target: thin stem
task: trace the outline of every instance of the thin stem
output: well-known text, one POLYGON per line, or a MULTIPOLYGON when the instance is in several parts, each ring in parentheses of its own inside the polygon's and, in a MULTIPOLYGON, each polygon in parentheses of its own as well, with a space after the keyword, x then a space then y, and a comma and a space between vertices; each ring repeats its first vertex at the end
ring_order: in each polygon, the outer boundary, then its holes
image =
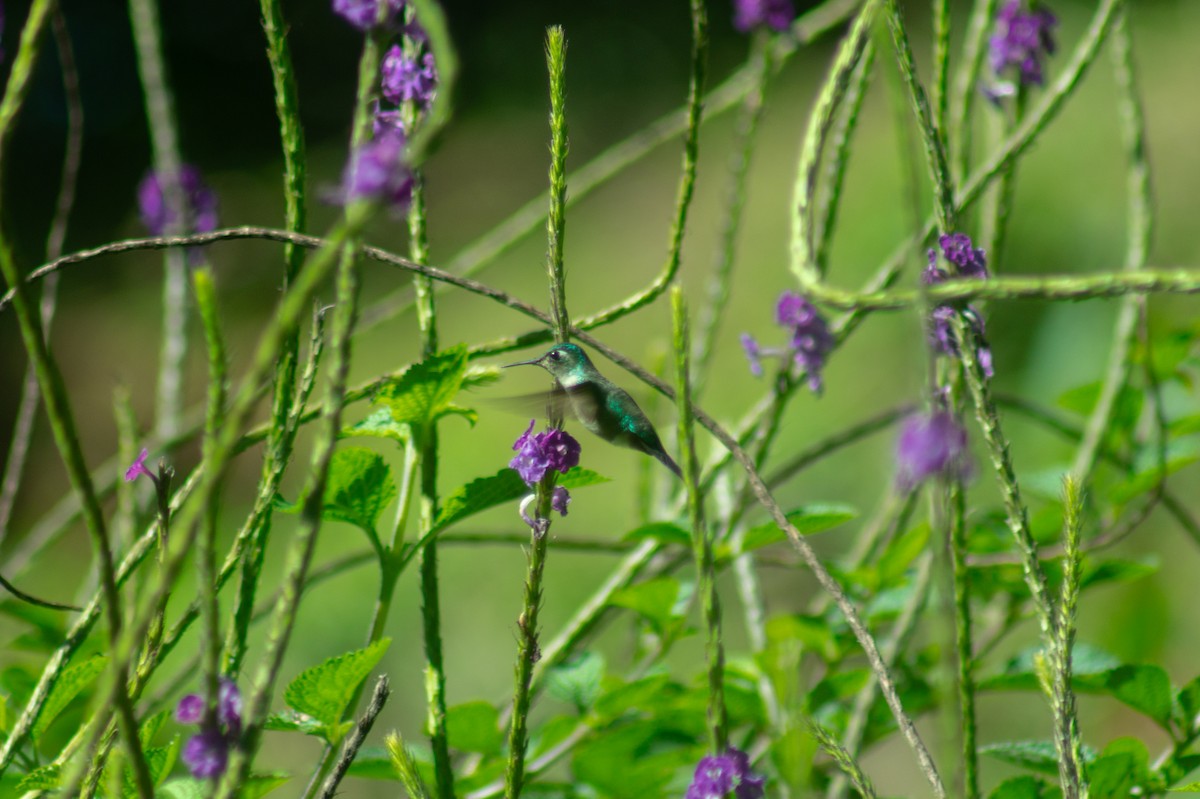
POLYGON ((955 176, 960 179, 967 174, 971 159, 972 137, 972 123, 971 116, 982 72, 986 50, 984 46, 988 29, 992 22, 998 0, 977 0, 973 5, 966 32, 962 62, 957 73, 954 88, 954 95, 951 105, 952 120, 948 136, 950 142, 955 145, 955 176))
MULTIPOLYGON (((204 694, 207 701, 207 720, 210 724, 216 719, 222 642, 219 623, 219 610, 216 582, 216 537, 218 505, 215 493, 202 523, 205 528, 199 538, 197 557, 199 590, 203 625, 202 648, 204 694)), ((201 268, 193 272, 193 285, 207 345, 209 374, 208 381, 208 407, 205 427, 204 446, 208 450, 214 445, 223 420, 228 363, 225 345, 218 315, 216 293, 211 269, 201 268)))
POLYGON ((578 324, 583 327, 594 327, 610 323, 633 312, 657 299, 673 281, 680 265, 683 240, 695 186, 700 124, 703 110, 703 93, 707 70, 708 40, 708 21, 704 0, 691 0, 692 51, 688 99, 687 131, 685 136, 682 171, 676 202, 675 213, 670 234, 667 260, 661 272, 649 286, 615 305, 581 320, 578 324))
MULTIPOLYGON (((166 234, 186 233, 191 227, 191 210, 181 183, 182 166, 172 99, 167 79, 162 49, 161 31, 156 0, 129 0, 129 12, 153 151, 154 173, 162 192, 166 215, 166 234)), ((183 374, 187 351, 187 265, 185 251, 171 250, 166 253, 162 305, 163 325, 156 407, 156 429, 160 437, 169 438, 178 432, 183 403, 183 374)))
POLYGON ((1082 532, 1083 503, 1079 484, 1069 474, 1064 481, 1065 536, 1066 552, 1060 601, 1057 611, 1056 638, 1047 642, 1051 673, 1051 705, 1055 722, 1055 744, 1059 760, 1058 767, 1064 799, 1077 799, 1087 794, 1082 747, 1076 714, 1075 696, 1071 685, 1072 665, 1072 653, 1076 629, 1076 612, 1082 574, 1082 551, 1080 547, 1082 532))
POLYGON ((566 341, 566 332, 571 327, 566 302, 564 264, 565 213, 567 189, 565 163, 567 154, 568 132, 565 110, 565 61, 566 41, 563 28, 551 25, 546 34, 546 60, 549 77, 550 107, 551 159, 549 177, 550 208, 547 217, 547 263, 551 300, 551 309, 556 339, 560 343, 566 341))
POLYGON ((932 83, 933 104, 933 122, 936 130, 947 131, 948 95, 950 36, 950 12, 948 0, 933 0, 932 5, 933 33, 933 65, 934 75, 932 83))
POLYGON ((885 0, 885 16, 892 39, 901 73, 909 90, 910 98, 924 145, 929 173, 934 192, 934 214, 939 229, 944 232, 952 232, 956 227, 957 211, 955 201, 953 180, 950 173, 943 135, 929 106, 928 100, 916 72, 915 62, 901 13, 896 0, 885 0))
MULTIPOLYGON (((57 203, 47 238, 45 254, 49 261, 61 256, 67 228, 74 203, 81 159, 84 117, 77 70, 70 35, 60 8, 55 7, 51 20, 51 29, 54 36, 62 78, 67 120, 67 127, 57 203)), ((14 502, 21 483, 39 402, 37 377, 33 365, 28 364, 26 371, 0 490, 0 542, 6 536, 14 502)), ((48 276, 42 290, 40 309, 41 323, 46 335, 50 334, 56 306, 58 279, 48 276)))
POLYGON ((682 289, 676 285, 671 292, 673 320, 676 378, 676 402, 678 418, 678 434, 684 483, 687 491, 688 513, 697 579, 697 587, 706 634, 705 649, 707 668, 707 722, 710 752, 715 755, 723 753, 728 745, 728 725, 724 693, 724 651, 721 638, 721 609, 716 587, 712 537, 705 518, 702 495, 699 490, 699 462, 696 454, 692 408, 689 360, 691 346, 687 310, 682 289))
POLYGON ((793 213, 791 218, 790 267, 806 291, 821 281, 817 258, 817 233, 814 216, 816 197, 816 186, 821 156, 834 123, 836 112, 846 98, 854 71, 862 59, 869 40, 869 34, 882 0, 867 0, 858 14, 850 31, 842 42, 810 116, 802 146, 793 191, 793 213))

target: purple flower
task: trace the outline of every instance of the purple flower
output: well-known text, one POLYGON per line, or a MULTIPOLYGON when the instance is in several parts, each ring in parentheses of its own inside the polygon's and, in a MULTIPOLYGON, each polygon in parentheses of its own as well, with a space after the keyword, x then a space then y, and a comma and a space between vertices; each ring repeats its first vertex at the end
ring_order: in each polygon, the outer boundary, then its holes
POLYGON ((970 470, 967 458, 967 432, 949 412, 943 410, 928 414, 915 414, 905 420, 897 443, 896 456, 898 469, 897 482, 905 490, 910 490, 930 476, 939 475, 964 478, 968 476, 970 470))
POLYGON ((366 200, 385 203, 398 211, 405 209, 411 199, 413 176, 404 160, 406 140, 402 133, 394 131, 385 131, 383 135, 362 146, 353 153, 343 176, 343 181, 337 199, 345 203, 361 200, 366 200))
POLYGON ((552 494, 551 501, 551 508, 565 518, 568 512, 568 506, 571 500, 570 494, 566 488, 562 486, 556 486, 552 494))
POLYGON ((795 11, 790 0, 734 0, 734 27, 743 34, 763 26, 778 31, 787 31, 795 15, 795 11))
POLYGON ((765 778, 754 774, 751 770, 748 755, 731 747, 724 755, 705 756, 697 766, 693 779, 686 793, 686 799, 723 799, 733 790, 737 799, 759 799, 764 796, 765 778))
MULTIPOLYGON (((218 223, 216 195, 204 181, 199 170, 194 166, 185 164, 180 167, 179 183, 190 219, 190 229, 179 233, 206 232, 216 229, 218 223)), ((148 173, 139 185, 137 192, 140 215, 143 223, 152 236, 162 236, 175 221, 174 215, 165 198, 159 176, 152 171, 148 173)))
POLYGON ((203 698, 197 694, 188 694, 181 698, 175 710, 175 719, 182 724, 196 724, 201 721, 205 708, 205 704, 203 698))
MULTIPOLYGON (((929 345, 937 352, 958 358, 959 353, 952 330, 952 321, 959 312, 971 330, 976 341, 976 356, 985 375, 990 378, 994 375, 992 355, 986 341, 984 322, 977 309, 969 305, 960 310, 950 305, 939 305, 931 311, 928 333, 929 345)), ((935 285, 957 277, 966 277, 986 279, 988 275, 984 250, 975 247, 967 234, 957 233, 940 236, 939 243, 944 258, 957 267, 957 273, 952 275, 940 266, 936 250, 928 250, 928 265, 920 277, 925 285, 935 285)))
POLYGON ((157 482, 157 476, 146 467, 145 463, 148 457, 148 450, 143 448, 133 463, 129 466, 124 475, 125 482, 132 482, 142 475, 149 477, 152 481, 157 482))
POLYGON ((373 134, 376 140, 386 135, 398 135, 402 137, 406 136, 405 126, 401 113, 398 109, 384 110, 376 103, 373 119, 373 134))
POLYGON ((175 717, 180 723, 201 725, 200 731, 188 739, 183 749, 182 759, 196 779, 209 779, 218 777, 225 772, 229 750, 239 744, 242 730, 242 698, 236 684, 227 678, 221 677, 215 711, 211 717, 206 717, 206 705, 204 699, 195 693, 183 697, 176 708, 175 717))
MULTIPOLYGON (((362 31, 367 31, 375 26, 379 7, 378 0, 333 0, 333 9, 335 13, 342 17, 355 27, 362 31)), ((395 15, 404 5, 404 0, 386 0, 388 8, 387 15, 389 24, 395 15)))
POLYGON ((580 445, 571 435, 560 429, 552 429, 538 433, 532 433, 537 420, 531 420, 529 426, 513 445, 513 450, 518 453, 510 462, 509 467, 516 470, 526 484, 532 487, 542 480, 548 471, 555 470, 564 473, 578 464, 581 451, 580 445))
POLYGON ((763 355, 791 357, 795 364, 807 372, 809 389, 819 394, 823 386, 821 372, 825 361, 835 342, 827 324, 814 305, 802 295, 786 290, 778 300, 776 311, 776 322, 792 332, 788 348, 764 348, 749 334, 742 334, 741 341, 753 375, 761 376, 763 372, 761 361, 763 355))
POLYGON ((436 90, 438 78, 436 67, 432 54, 426 53, 419 58, 406 56, 399 45, 393 45, 386 54, 381 67, 381 89, 384 97, 394 103, 413 102, 422 107, 428 106, 436 90))
POLYGON ((993 71, 999 76, 1007 70, 1016 68, 1019 82, 1026 85, 1040 85, 1044 82, 1043 69, 1043 58, 1056 50, 1052 32, 1057 23, 1055 15, 1035 1, 1026 12, 1024 0, 1007 0, 997 14, 994 32, 989 41, 990 59, 993 71))

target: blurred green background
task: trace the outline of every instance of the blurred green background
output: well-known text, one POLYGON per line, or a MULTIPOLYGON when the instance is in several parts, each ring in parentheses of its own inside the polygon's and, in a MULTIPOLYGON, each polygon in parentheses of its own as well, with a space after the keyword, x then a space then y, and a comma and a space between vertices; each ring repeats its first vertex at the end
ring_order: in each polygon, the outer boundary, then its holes
MULTIPOLYGON (((684 102, 690 29, 685 3, 556 3, 544 0, 516 4, 444 3, 463 67, 452 124, 426 171, 433 264, 441 264, 545 188, 548 140, 542 38, 547 24, 565 26, 572 168, 684 102)), ((185 160, 199 165, 220 196, 222 224, 283 226, 278 135, 256 3, 162 3, 166 45, 185 160)), ((1056 123, 1021 163, 1009 245, 995 272, 1027 274, 1118 270, 1125 248, 1125 178, 1110 60, 1102 57, 1056 123)), ((782 336, 771 320, 776 294, 794 284, 787 269, 790 191, 805 119, 838 37, 830 34, 792 59, 772 85, 753 165, 732 295, 703 405, 719 419, 732 423, 767 387, 748 374, 736 337, 744 330, 771 342, 782 336)), ((158 346, 161 255, 142 253, 94 260, 65 274, 53 337, 91 464, 113 454, 112 391, 128 386, 144 428, 151 427, 158 346)), ((149 162, 148 142, 124 4, 113 0, 64 3, 81 71, 87 131, 78 199, 66 251, 141 234, 133 193, 149 162)), ((1151 259, 1155 266, 1190 266, 1200 257, 1192 216, 1200 171, 1200 103, 1196 102, 1200 5, 1193 0, 1133 3, 1132 19, 1159 213, 1151 259)), ((645 285, 662 266, 678 178, 680 144, 671 141, 569 210, 567 228, 568 302, 575 316, 602 308, 645 285)), ((1120 549, 1159 560, 1157 576, 1092 595, 1083 605, 1081 638, 1132 662, 1161 661, 1180 684, 1200 672, 1193 579, 1200 552, 1158 513, 1120 549)), ((524 557, 517 546, 443 548, 443 614, 450 703, 504 697, 510 689, 524 557)), ((829 363, 824 397, 800 396, 785 418, 775 459, 876 411, 919 398, 926 365, 919 325, 911 313, 874 316, 829 363)), ((1099 379, 1106 360, 1115 303, 1003 304, 987 309, 999 387, 1050 405, 1068 388, 1099 379)), ((829 277, 840 286, 859 286, 905 236, 911 217, 888 83, 877 69, 854 147, 829 277)), ((344 161, 359 35, 331 14, 326 0, 286 2, 309 154, 310 198, 337 181, 344 161)), ((57 184, 65 119, 57 66, 46 57, 6 157, 3 220, 25 266, 39 264, 57 184)), ((282 677, 363 643, 377 583, 369 565, 314 590, 306 599, 282 677)), ((278 294, 281 249, 259 241, 211 248, 235 370, 244 365, 278 294)), ((545 378, 529 369, 479 393, 480 423, 443 422, 442 492, 504 467, 525 420, 491 410, 483 400, 541 389, 545 378)), ((581 435, 584 464, 614 479, 576 494, 570 517, 554 525, 555 535, 618 538, 635 524, 634 486, 640 457, 581 435)), ((733 117, 728 112, 703 125, 697 194, 684 249, 682 278, 699 309, 719 230, 733 117)), ((833 457, 778 492, 784 504, 839 500, 871 512, 892 480, 890 432, 833 457)), ((392 698, 374 738, 393 727, 417 739, 424 708, 418 596, 414 574, 407 574, 389 626, 392 698)), ((55 448, 40 418, 23 489, 1 552, 9 553, 68 487, 55 448)), ((543 631, 552 635, 616 562, 606 555, 565 553, 550 549, 543 631)), ((442 343, 475 342, 528 329, 524 319, 477 297, 444 292, 438 310, 442 343)), ((360 333, 355 342, 354 384, 409 363, 416 352, 414 319, 407 313, 360 333)), ((41 596, 75 596, 92 560, 85 532, 73 528, 19 582, 41 596)), ((543 237, 534 234, 489 266, 482 279, 537 304, 546 304, 543 237)), ((982 740, 1044 736, 1049 720, 1036 697, 1000 695, 983 699, 982 740)), ((599 333, 606 342, 646 364, 668 351, 669 310, 663 301, 599 333)), ((7 450, 26 361, 11 312, 0 315, 0 452, 7 450)), ((1018 470, 1029 477, 1062 468, 1071 452, 1061 441, 1014 418, 1010 424, 1018 470)), ((1154 746, 1165 743, 1109 701, 1081 699, 1084 740, 1099 747, 1118 734, 1145 734, 1154 746)), ((748 42, 732 30, 728 2, 712 5, 711 87, 740 65, 748 42)), ((887 745, 864 760, 886 794, 924 790, 907 751, 887 745)), ((807 572, 771 569, 764 578, 771 612, 798 610, 815 589, 807 572)), ((233 534, 254 488, 258 449, 238 461, 222 514, 222 536, 233 534)), ((269 733, 261 763, 304 770, 319 750, 317 741, 269 733)), ((1050 61, 1051 77, 1064 64, 1095 4, 1058 0, 1060 54, 1050 61)), ((322 532, 317 562, 366 547, 359 531, 331 523, 322 532)), ((370 262, 365 268, 364 305, 408 285, 408 276, 370 262)), ((1153 299, 1153 329, 1192 324, 1194 300, 1153 299)), ((627 665, 631 632, 616 625, 600 639, 613 669, 627 665)), ((512 533, 523 528, 512 507, 473 520, 468 529, 512 533)), ((370 243, 405 251, 404 223, 383 219, 370 230, 370 243)), ((908 3, 915 46, 923 63, 929 56, 925 5, 908 3)), ((697 670, 701 647, 688 640, 673 661, 681 675, 697 670)), ((733 591, 728 592, 728 640, 735 656, 743 642, 733 591)), ((193 403, 202 399, 204 366, 193 350, 187 391, 193 403)), ((4 47, 13 54, 23 5, 9 2, 4 47)), ((267 569, 277 575, 289 527, 277 524, 267 569)), ((9 650, 1 666, 39 669, 42 655, 9 650)), ((344 796, 391 796, 393 788, 352 780, 344 796)), ((1171 478, 1174 491, 1189 501, 1198 486, 1194 469, 1171 478)), ((337 210, 312 202, 310 230, 326 230, 337 210)), ((305 449, 290 472, 285 493, 292 499, 304 475, 305 449)), ((986 471, 973 488, 978 503, 998 502, 986 471)), ((647 392, 603 362, 600 367, 644 401, 647 392)), ((195 463, 197 448, 172 456, 181 474, 195 463)), ((955 33, 965 25, 967 4, 953 3, 955 33)), ((832 556, 844 545, 833 535, 819 543, 832 556)), ((660 406, 657 421, 670 429, 674 415, 660 406)), ((1006 772, 985 760, 987 782, 1006 772)), ((4 641, 19 628, 0 618, 4 641)), ((1169 399, 1177 406, 1195 401, 1180 391, 1169 399)), ((361 404, 348 410, 350 422, 366 414, 361 404)), ((379 446, 398 467, 398 452, 379 446)))

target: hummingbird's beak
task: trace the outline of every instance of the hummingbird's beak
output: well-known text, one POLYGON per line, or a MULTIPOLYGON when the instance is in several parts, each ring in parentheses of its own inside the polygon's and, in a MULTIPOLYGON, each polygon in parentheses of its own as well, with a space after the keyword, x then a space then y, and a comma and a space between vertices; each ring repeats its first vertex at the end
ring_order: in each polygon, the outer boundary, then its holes
POLYGON ((523 365, 540 365, 542 358, 539 358, 503 365, 502 368, 510 368, 523 365))

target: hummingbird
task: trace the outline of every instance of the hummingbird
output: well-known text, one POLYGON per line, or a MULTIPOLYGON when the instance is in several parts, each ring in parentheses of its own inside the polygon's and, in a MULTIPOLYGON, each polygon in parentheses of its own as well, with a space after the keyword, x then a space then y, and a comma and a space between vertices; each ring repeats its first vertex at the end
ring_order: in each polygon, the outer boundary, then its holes
POLYGON ((506 365, 505 368, 523 365, 541 366, 555 378, 556 385, 550 396, 551 407, 568 408, 590 432, 613 444, 637 450, 654 457, 682 479, 681 469, 665 450, 656 430, 632 397, 624 390, 603 376, 580 347, 570 342, 555 346, 539 358, 506 365))

